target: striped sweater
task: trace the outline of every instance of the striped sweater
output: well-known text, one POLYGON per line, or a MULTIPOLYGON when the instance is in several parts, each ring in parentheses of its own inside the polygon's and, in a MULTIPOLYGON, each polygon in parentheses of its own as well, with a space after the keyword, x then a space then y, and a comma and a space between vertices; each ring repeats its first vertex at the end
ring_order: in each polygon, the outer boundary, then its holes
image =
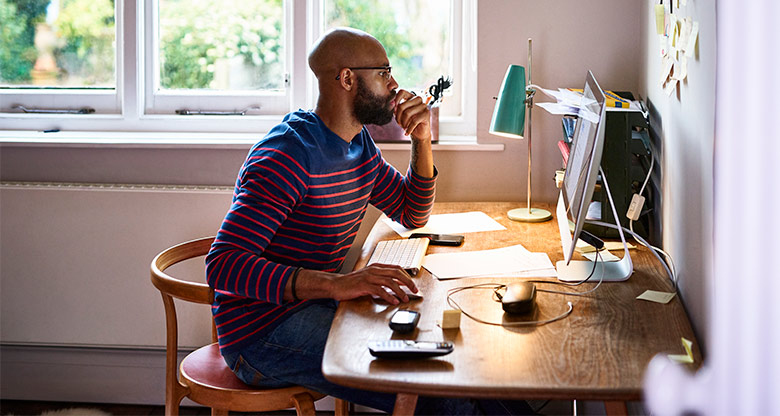
POLYGON ((434 198, 435 178, 420 178, 410 167, 405 176, 385 161, 365 128, 348 144, 327 128, 314 112, 299 111, 289 114, 251 149, 239 173, 231 205, 206 259, 207 280, 216 293, 212 310, 216 323, 220 348, 223 353, 238 351, 259 336, 270 331, 292 314, 317 300, 283 301, 286 283, 298 266, 331 272, 339 270, 354 239, 369 203, 408 228, 421 227, 428 221, 434 198))

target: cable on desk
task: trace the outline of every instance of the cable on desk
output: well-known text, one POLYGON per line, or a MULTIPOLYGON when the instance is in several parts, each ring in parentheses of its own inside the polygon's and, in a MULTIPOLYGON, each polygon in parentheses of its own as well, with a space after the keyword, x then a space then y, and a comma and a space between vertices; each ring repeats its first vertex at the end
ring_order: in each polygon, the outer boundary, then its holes
MULTIPOLYGON (((623 227, 620 227, 629 234, 639 243, 649 249, 653 255, 657 258, 664 268, 668 275, 672 283, 675 294, 678 290, 676 270, 675 271, 673 260, 669 254, 660 248, 651 245, 642 237, 636 233, 623 227), (663 253, 669 260, 669 264, 661 258, 657 252, 663 253), (669 265, 671 265, 671 270, 669 266, 669 265)), ((595 225, 616 229, 619 227, 617 225, 593 220, 588 220, 585 222, 595 225)))
MULTIPOLYGON (((571 301, 567 302, 568 309, 559 315, 550 319, 533 321, 515 322, 497 323, 484 320, 473 315, 464 310, 451 296, 462 291, 473 289, 493 289, 493 296, 497 297, 494 301, 500 302, 502 296, 497 292, 507 285, 496 283, 482 283, 474 285, 458 287, 448 290, 446 299, 450 307, 459 311, 469 318, 479 323, 496 326, 532 326, 543 325, 560 320, 570 315, 573 310, 573 305, 571 301)), ((599 261, 603 261, 600 254, 597 250, 594 265, 588 277, 579 282, 573 283, 569 283, 541 280, 527 280, 533 282, 555 284, 563 284, 569 286, 578 285, 584 283, 592 277, 599 261)), ((597 286, 584 292, 570 292, 556 291, 544 289, 535 289, 539 291, 556 294, 576 296, 583 296, 596 290, 601 284, 603 280, 603 268, 597 286)))

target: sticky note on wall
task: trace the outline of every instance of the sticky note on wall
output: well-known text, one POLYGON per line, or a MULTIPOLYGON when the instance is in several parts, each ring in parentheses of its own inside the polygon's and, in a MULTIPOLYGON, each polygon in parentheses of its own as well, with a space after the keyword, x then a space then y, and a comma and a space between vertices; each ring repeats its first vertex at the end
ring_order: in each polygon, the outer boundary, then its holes
POLYGON ((655 16, 656 22, 657 34, 662 35, 664 34, 665 19, 664 12, 664 6, 661 4, 657 4, 655 7, 655 16))

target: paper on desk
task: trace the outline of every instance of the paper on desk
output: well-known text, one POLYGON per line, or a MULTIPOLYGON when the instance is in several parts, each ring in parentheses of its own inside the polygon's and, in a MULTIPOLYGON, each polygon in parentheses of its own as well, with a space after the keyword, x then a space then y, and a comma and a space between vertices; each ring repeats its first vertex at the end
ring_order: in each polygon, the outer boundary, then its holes
POLYGON ((647 290, 640 295, 635 299, 645 300, 658 303, 665 304, 671 301, 674 297, 676 293, 664 292, 651 290, 647 290))
MULTIPOLYGON (((576 251, 580 252, 581 254, 595 251, 595 248, 582 240, 578 239, 576 243, 576 251)), ((606 250, 623 250, 623 245, 622 241, 608 241, 603 243, 606 250)), ((626 246, 630 249, 636 248, 633 244, 626 242, 626 246)))
POLYGON ((683 337, 682 336, 681 340, 686 353, 685 355, 681 354, 669 354, 668 357, 673 361, 680 363, 693 363, 694 361, 692 351, 692 341, 691 341, 683 337))
MULTIPOLYGON (((608 262, 618 261, 621 259, 605 249, 599 252, 601 256, 601 261, 608 262)), ((592 262, 596 262, 596 250, 590 252, 582 253, 583 256, 592 262)))
POLYGON ((508 275, 515 273, 539 272, 532 275, 536 276, 540 273, 548 274, 554 267, 547 254, 530 252, 521 245, 516 245, 496 249, 466 252, 437 253, 425 256, 422 265, 440 280, 469 277, 508 275))
POLYGON ((414 229, 410 229, 406 228, 383 215, 382 220, 402 237, 406 238, 413 233, 454 234, 459 234, 473 232, 493 231, 507 229, 484 212, 478 211, 471 212, 431 215, 425 227, 414 229))

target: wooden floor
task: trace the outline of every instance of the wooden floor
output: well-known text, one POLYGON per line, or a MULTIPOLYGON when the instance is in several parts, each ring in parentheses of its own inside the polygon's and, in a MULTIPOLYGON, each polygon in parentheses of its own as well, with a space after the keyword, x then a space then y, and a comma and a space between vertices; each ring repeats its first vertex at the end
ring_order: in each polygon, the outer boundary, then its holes
MULTIPOLYGON (((0 415, 5 416, 11 415, 18 416, 38 416, 45 412, 58 411, 66 409, 95 409, 113 416, 151 416, 164 415, 164 406, 109 404, 84 403, 20 401, 12 400, 0 400, 0 415)), ((210 416, 210 409, 203 407, 180 407, 180 416, 210 416)), ((277 412, 265 413, 262 415, 285 416, 295 415, 294 411, 279 411, 277 412)), ((317 416, 324 416, 333 415, 333 412, 317 412, 317 416)), ((231 412, 230 415, 247 415, 247 413, 237 413, 231 412)), ((78 416, 69 414, 66 416, 78 416)))

